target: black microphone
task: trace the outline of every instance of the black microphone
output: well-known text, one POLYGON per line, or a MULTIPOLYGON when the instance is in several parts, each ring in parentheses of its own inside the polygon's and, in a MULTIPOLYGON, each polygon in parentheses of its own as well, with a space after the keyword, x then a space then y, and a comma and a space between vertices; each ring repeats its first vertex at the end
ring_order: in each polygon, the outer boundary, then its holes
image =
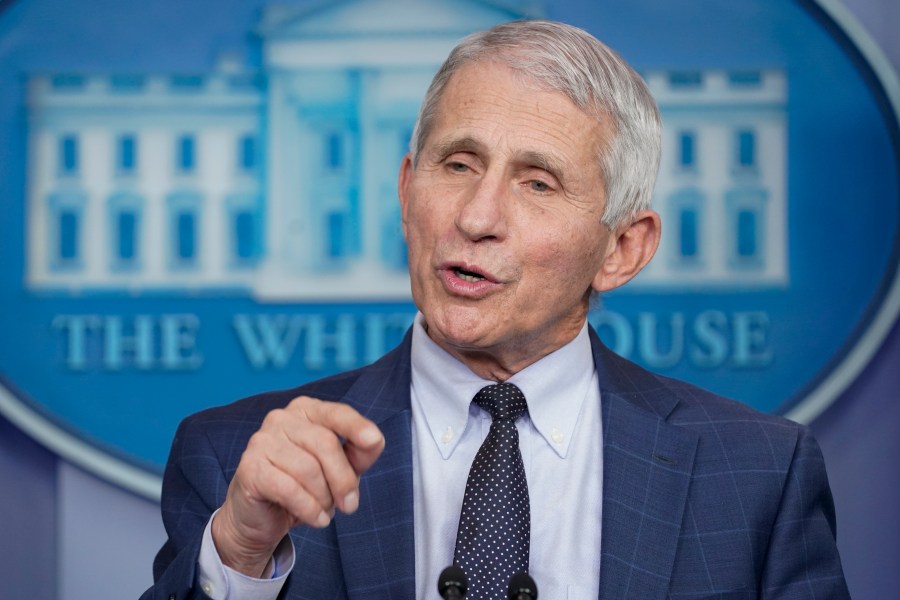
POLYGON ((453 565, 445 568, 441 573, 438 580, 438 591, 442 599, 447 600, 458 600, 464 598, 468 590, 468 580, 462 568, 453 565))
POLYGON ((526 572, 518 572, 511 577, 508 590, 508 600, 537 600, 538 596, 538 590, 535 581, 526 572))

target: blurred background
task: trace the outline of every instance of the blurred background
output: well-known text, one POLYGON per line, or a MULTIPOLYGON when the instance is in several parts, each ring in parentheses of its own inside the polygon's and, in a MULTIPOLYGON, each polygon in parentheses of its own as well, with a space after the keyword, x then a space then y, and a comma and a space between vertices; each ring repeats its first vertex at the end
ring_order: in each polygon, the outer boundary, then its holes
POLYGON ((0 438, 0 597, 71 600, 138 597, 152 582, 152 558, 165 539, 158 507, 160 475, 177 422, 192 412, 266 389, 282 388, 369 362, 397 343, 413 316, 394 183, 421 97, 437 65, 461 36, 504 20, 542 15, 584 27, 618 51, 643 74, 660 105, 665 125, 663 159, 654 203, 664 219, 663 245, 652 266, 624 290, 611 294, 589 318, 613 349, 660 373, 689 380, 762 409, 810 424, 823 449, 836 504, 839 546, 854 599, 896 598, 900 589, 900 401, 899 185, 900 5, 894 0, 749 0, 739 3, 698 0, 509 1, 372 0, 271 2, 238 0, 124 1, 2 0, 0 7, 0 438))

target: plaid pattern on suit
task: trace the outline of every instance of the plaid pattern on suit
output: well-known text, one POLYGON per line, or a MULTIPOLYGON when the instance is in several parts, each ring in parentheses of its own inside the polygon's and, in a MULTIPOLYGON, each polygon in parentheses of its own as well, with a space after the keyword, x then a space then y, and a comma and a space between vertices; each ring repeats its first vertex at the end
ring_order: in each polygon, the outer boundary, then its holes
MULTIPOLYGON (((591 330, 592 349, 601 385, 604 455, 603 532, 599 598, 603 600, 700 599, 849 599, 835 545, 833 505, 819 448, 804 427, 780 418, 766 415, 684 383, 654 375, 609 351, 591 330)), ((201 535, 211 513, 221 504, 247 441, 269 411, 302 394, 347 403, 378 424, 387 438, 384 454, 361 479, 360 509, 353 515, 338 514, 330 526, 322 530, 300 527, 291 531, 298 560, 279 598, 320 600, 359 598, 411 599, 415 597, 410 399, 410 334, 400 346, 372 365, 285 391, 263 394, 188 417, 178 428, 164 478, 162 512, 169 538, 154 562, 155 585, 144 594, 143 599, 206 598, 193 584, 201 535)))

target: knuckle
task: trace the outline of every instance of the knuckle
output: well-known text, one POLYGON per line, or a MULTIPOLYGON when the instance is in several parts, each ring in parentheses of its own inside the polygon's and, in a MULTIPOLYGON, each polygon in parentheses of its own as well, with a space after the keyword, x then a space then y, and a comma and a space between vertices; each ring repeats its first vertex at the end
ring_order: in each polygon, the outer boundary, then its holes
POLYGON ((294 467, 297 477, 303 481, 316 482, 321 481, 322 477, 322 471, 320 463, 313 457, 307 454, 302 454, 295 459, 294 463, 294 467))
POLYGON ((319 401, 308 396, 299 396, 292 399, 287 406, 285 410, 306 412, 309 409, 315 406, 319 401))
POLYGON ((331 430, 322 428, 316 430, 309 435, 309 440, 312 446, 312 449, 317 456, 330 456, 342 451, 342 446, 339 437, 331 430))
POLYGON ((249 439, 241 459, 241 462, 252 461, 264 454, 267 444, 268 436, 261 430, 254 433, 249 439))
POLYGON ((330 506, 323 506, 319 500, 309 493, 294 494, 290 499, 289 511, 298 519, 307 524, 314 524, 321 512, 330 510, 330 506))
POLYGON ((265 417, 262 424, 261 429, 265 429, 271 427, 276 427, 285 421, 287 414, 286 410, 281 408, 277 408, 268 412, 265 417))

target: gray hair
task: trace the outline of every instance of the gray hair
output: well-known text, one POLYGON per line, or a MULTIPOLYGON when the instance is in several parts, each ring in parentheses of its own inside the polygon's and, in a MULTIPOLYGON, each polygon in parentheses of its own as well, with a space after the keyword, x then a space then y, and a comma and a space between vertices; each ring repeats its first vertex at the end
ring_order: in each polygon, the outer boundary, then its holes
POLYGON ((657 106, 641 77, 616 53, 584 30, 562 23, 538 20, 524 20, 504 23, 466 37, 452 51, 434 77, 423 101, 410 143, 413 166, 434 124, 441 96, 452 75, 463 66, 482 59, 497 60, 545 88, 565 95, 584 112, 599 120, 612 119, 613 136, 598 158, 607 198, 602 220, 604 224, 613 229, 629 221, 638 211, 649 208, 660 159, 660 118, 657 106))

